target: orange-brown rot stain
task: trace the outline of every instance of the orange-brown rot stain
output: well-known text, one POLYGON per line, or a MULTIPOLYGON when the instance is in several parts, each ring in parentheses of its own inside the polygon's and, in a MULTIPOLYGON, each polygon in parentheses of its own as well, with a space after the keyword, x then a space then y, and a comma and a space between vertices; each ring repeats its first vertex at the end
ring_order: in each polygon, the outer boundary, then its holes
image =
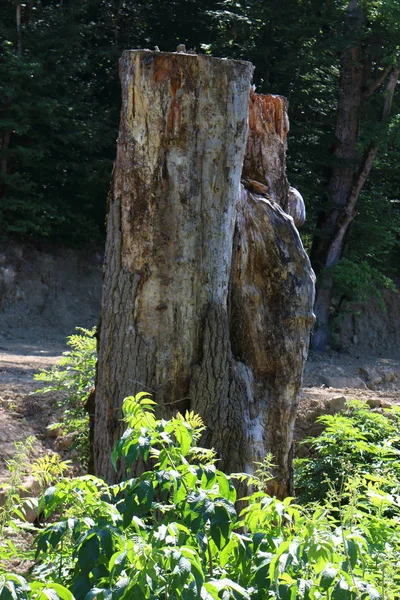
POLYGON ((182 116, 181 111, 181 106, 179 102, 173 97, 172 97, 167 116, 167 121, 166 132, 167 136, 172 135, 180 128, 182 116))
POLYGON ((251 93, 249 103, 249 126, 251 131, 260 134, 266 131, 271 134, 277 134, 283 142, 288 132, 289 126, 286 111, 286 104, 285 100, 282 96, 266 95, 251 93))
POLYGON ((168 137, 177 132, 181 126, 182 118, 182 108, 180 103, 176 96, 178 91, 182 86, 183 73, 182 68, 179 63, 181 62, 181 57, 172 58, 161 54, 160 57, 156 56, 154 65, 155 83, 161 85, 169 80, 169 90, 171 95, 171 99, 167 114, 166 123, 166 133, 168 137))
POLYGON ((245 188, 249 191, 258 195, 260 195, 266 197, 266 198, 271 200, 271 199, 268 193, 268 187, 263 184, 257 181, 247 178, 246 179, 242 179, 242 183, 245 188))
POLYGON ((159 55, 154 55, 154 61, 153 66, 155 81, 156 85, 162 85, 166 81, 170 79, 171 69, 171 62, 172 64, 171 58, 163 53, 159 55))
POLYGON ((167 116, 167 121, 166 134, 169 135, 174 134, 180 128, 182 119, 182 108, 179 101, 176 99, 176 95, 182 84, 182 71, 175 60, 173 60, 170 76, 170 86, 171 100, 167 116))

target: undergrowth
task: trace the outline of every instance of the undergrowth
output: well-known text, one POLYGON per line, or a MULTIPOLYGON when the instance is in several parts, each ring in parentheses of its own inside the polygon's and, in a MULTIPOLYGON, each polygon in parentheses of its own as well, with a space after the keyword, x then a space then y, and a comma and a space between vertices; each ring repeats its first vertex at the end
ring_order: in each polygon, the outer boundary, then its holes
MULTIPOLYGON (((47 490, 40 501, 43 525, 37 532, 34 568, 24 577, 3 571, 0 581, 0 599, 132 600, 263 600, 267 599, 394 600, 400 597, 400 505, 398 493, 397 453, 382 455, 380 448, 386 444, 377 438, 382 430, 390 448, 395 446, 391 417, 380 415, 369 420, 361 405, 351 409, 358 425, 331 422, 314 448, 319 455, 321 472, 309 470, 308 479, 328 477, 330 468, 334 478, 326 485, 324 496, 317 501, 311 489, 308 503, 301 505, 292 498, 279 501, 264 492, 266 467, 261 469, 261 477, 239 474, 227 475, 217 469, 213 452, 199 447, 198 442, 204 426, 200 418, 195 414, 178 415, 168 421, 155 419, 152 398, 142 393, 124 400, 123 409, 126 431, 114 449, 111 459, 116 468, 123 461, 127 477, 120 483, 110 486, 102 480, 89 475, 61 481, 47 490), (332 439, 344 441, 349 434, 356 439, 358 447, 349 446, 350 457, 345 457, 345 448, 336 451, 336 459, 331 461, 324 448, 332 439), (242 511, 237 511, 235 481, 247 478, 251 488, 242 511), (383 466, 381 472, 363 469, 363 451, 373 456, 376 449, 383 466), (131 474, 137 460, 153 462, 154 468, 135 477, 131 474), (339 467, 352 462, 357 451, 361 468, 354 468, 347 475, 339 473, 339 467), (391 463, 393 480, 382 482, 387 463, 391 463)), ((353 419, 350 413, 344 419, 353 419)))
POLYGON ((76 328, 77 333, 67 338, 68 351, 64 353, 59 363, 48 370, 44 369, 34 376, 35 380, 46 382, 47 386, 35 392, 35 394, 41 393, 60 392, 57 405, 62 411, 62 420, 51 424, 49 429, 59 429, 61 434, 71 439, 70 449, 76 449, 83 467, 87 466, 89 455, 89 416, 86 406, 87 399, 94 385, 96 359, 96 328, 88 329, 76 328))
POLYGON ((311 447, 311 456, 295 460, 295 483, 299 500, 304 503, 317 500, 324 500, 328 492, 333 489, 338 493, 349 478, 362 478, 364 489, 370 485, 378 485, 383 491, 400 495, 400 410, 397 406, 382 412, 371 411, 365 402, 358 400, 347 401, 345 412, 332 415, 323 415, 316 420, 324 425, 324 430, 318 437, 305 439, 302 443, 311 447))
MULTIPOLYGON (((17 562, 23 564, 34 558, 33 549, 27 549, 32 541, 31 534, 36 532, 35 526, 30 522, 38 513, 38 505, 37 490, 42 490, 64 478, 70 469, 70 461, 62 461, 59 455, 55 453, 49 453, 36 459, 33 458, 33 451, 36 440, 35 436, 30 436, 24 441, 14 442, 15 449, 14 456, 6 462, 8 474, 8 479, 0 484, 1 501, 0 506, 0 573, 6 570, 7 565, 17 562)), ((0 594, 1 598, 11 597, 3 590, 0 594)))

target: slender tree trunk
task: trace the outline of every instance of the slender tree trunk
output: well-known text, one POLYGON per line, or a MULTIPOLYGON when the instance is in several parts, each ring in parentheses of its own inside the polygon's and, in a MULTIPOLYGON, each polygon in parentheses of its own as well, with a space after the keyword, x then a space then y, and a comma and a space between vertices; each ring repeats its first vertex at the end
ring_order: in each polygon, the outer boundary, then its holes
POLYGON ((22 41, 21 20, 21 13, 22 5, 18 0, 16 3, 16 20, 17 42, 17 52, 18 56, 22 56, 22 41))
MULTIPOLYGON (((294 223, 277 202, 239 186, 246 145, 248 106, 252 66, 247 63, 193 55, 143 51, 125 51, 121 63, 123 103, 108 228, 97 383, 96 388, 94 460, 96 473, 112 481, 116 479, 108 456, 121 431, 120 408, 124 396, 143 390, 151 390, 162 414, 169 415, 179 410, 191 409, 201 414, 207 425, 204 443, 215 447, 226 470, 252 472, 254 460, 262 460, 268 450, 274 454, 277 478, 274 489, 281 497, 290 491, 292 433, 296 402, 312 322, 313 275, 294 223)), ((276 99, 265 96, 260 105, 271 117, 270 134, 286 138, 286 111, 273 111, 276 99)), ((280 175, 270 187, 271 195, 288 188, 283 160, 280 175)), ((258 185, 272 180, 268 168, 258 185)), ((246 163, 253 168, 251 156, 246 163)), ((267 139, 264 128, 259 134, 267 139)))
POLYGON ((7 153, 11 139, 11 131, 7 130, 2 134, 1 139, 0 154, 1 152, 0 165, 0 172, 5 176, 7 173, 8 168, 8 164, 7 153))
POLYGON ((5 196, 6 192, 6 178, 8 171, 8 151, 11 139, 11 131, 7 129, 0 137, 1 144, 0 147, 0 175, 1 179, 0 188, 0 197, 5 196))
POLYGON ((114 0, 114 5, 113 3, 114 11, 114 44, 117 49, 120 47, 120 21, 121 17, 120 13, 123 2, 122 0, 114 0))
POLYGON ((363 16, 354 14, 354 3, 350 3, 347 18, 347 26, 349 38, 348 46, 343 52, 339 84, 339 92, 335 131, 335 139, 332 151, 332 165, 328 191, 330 204, 329 210, 321 215, 318 229, 314 240, 311 257, 313 266, 318 274, 325 266, 326 256, 333 237, 339 216, 345 209, 352 184, 357 160, 357 148, 360 114, 362 102, 363 68, 360 55, 360 37, 359 32, 363 16))
MULTIPOLYGON (((368 90, 364 90, 365 68, 361 58, 361 28, 363 16, 361 8, 356 0, 349 2, 347 16, 348 46, 343 53, 339 86, 339 93, 333 154, 333 164, 328 189, 330 209, 320 215, 311 253, 312 264, 319 277, 315 307, 314 309, 317 321, 312 340, 313 349, 321 351, 326 350, 329 340, 329 321, 334 282, 331 270, 339 261, 343 252, 346 234, 355 216, 358 199, 371 170, 378 148, 377 142, 372 142, 365 151, 361 164, 357 167, 357 151, 359 124, 362 104, 384 81, 389 72, 386 68, 368 90)), ((392 69, 387 85, 381 121, 386 121, 390 114, 393 96, 399 74, 399 69, 392 69)))

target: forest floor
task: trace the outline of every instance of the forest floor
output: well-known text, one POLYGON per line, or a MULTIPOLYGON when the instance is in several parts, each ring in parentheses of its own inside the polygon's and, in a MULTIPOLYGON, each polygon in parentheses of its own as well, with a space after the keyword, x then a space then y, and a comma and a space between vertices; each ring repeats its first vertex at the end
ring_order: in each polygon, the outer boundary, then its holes
MULTIPOLYGON (((35 436, 33 459, 50 451, 58 451, 63 459, 68 458, 63 440, 54 436, 46 427, 56 419, 56 394, 38 394, 34 391, 43 386, 43 382, 34 382, 33 375, 41 369, 47 369, 58 362, 65 347, 62 343, 41 340, 29 343, 25 340, 20 343, 2 339, 0 343, 0 482, 7 478, 7 462, 15 453, 14 441, 24 441, 29 436, 35 436)), ((295 435, 297 440, 319 432, 314 420, 322 414, 336 412, 342 409, 346 399, 365 399, 373 409, 382 409, 394 404, 400 404, 400 360, 369 356, 353 356, 333 352, 328 354, 311 354, 307 363, 304 378, 304 385, 301 391, 295 435)))

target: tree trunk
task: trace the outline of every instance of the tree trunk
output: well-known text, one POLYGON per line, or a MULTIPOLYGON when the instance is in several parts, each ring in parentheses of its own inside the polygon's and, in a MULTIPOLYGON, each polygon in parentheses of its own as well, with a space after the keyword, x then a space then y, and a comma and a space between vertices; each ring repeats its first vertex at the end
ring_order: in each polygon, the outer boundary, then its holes
POLYGON ((7 184, 6 182, 8 171, 8 152, 10 144, 11 138, 11 132, 12 131, 8 130, 0 134, 0 198, 6 196, 6 188, 7 184))
MULTIPOLYGON (((329 321, 334 282, 331 270, 339 261, 343 252, 346 234, 356 214, 356 207, 360 194, 369 175, 378 149, 377 142, 370 143, 358 168, 357 151, 360 116, 363 103, 383 82, 389 72, 386 68, 368 90, 363 91, 363 83, 367 77, 365 71, 367 64, 361 58, 363 12, 357 0, 351 0, 348 6, 346 23, 348 34, 347 47, 343 52, 339 85, 339 94, 335 133, 335 142, 333 148, 333 164, 328 189, 330 208, 319 216, 311 254, 312 265, 319 277, 315 307, 316 327, 312 339, 312 348, 319 351, 325 351, 329 341, 329 321)), ((400 69, 392 69, 387 85, 381 121, 386 121, 390 114, 394 90, 396 86, 400 69)))
POLYGON ((8 161, 7 154, 9 147, 11 139, 11 131, 7 129, 0 137, 1 142, 0 147, 0 173, 2 173, 4 177, 7 175, 8 167, 8 161))
MULTIPOLYGON (((362 21, 362 13, 357 4, 357 0, 352 0, 348 6, 346 20, 348 35, 347 47, 343 51, 340 75, 338 105, 336 120, 335 137, 332 153, 333 158, 328 191, 330 209, 319 216, 317 231, 314 238, 311 256, 312 263, 317 275, 321 275, 318 283, 315 307, 316 325, 312 340, 313 349, 321 351, 325 350, 329 340, 329 313, 332 299, 333 287, 333 279, 331 273, 323 272, 327 267, 326 263, 332 242, 335 238, 338 220, 345 210, 353 181, 354 173, 357 157, 357 146, 360 114, 362 102, 363 68, 360 55, 361 47, 360 29, 362 21)), ((332 263, 337 263, 341 255, 342 247, 332 263)))
POLYGON ((330 206, 329 210, 320 216, 311 254, 313 266, 318 274, 325 266, 326 258, 339 215, 345 208, 352 184, 357 158, 357 143, 362 97, 363 69, 360 57, 360 36, 354 34, 359 33, 360 18, 356 19, 353 12, 348 11, 347 20, 353 43, 343 51, 339 84, 339 92, 335 131, 335 139, 332 150, 332 163, 330 179, 328 186, 330 206))
POLYGON ((112 471, 109 454, 121 432, 120 409, 123 397, 144 390, 150 391, 159 405, 159 413, 168 416, 179 410, 191 409, 202 414, 207 426, 204 442, 215 447, 220 456, 222 469, 251 472, 254 459, 262 460, 267 450, 272 452, 281 471, 276 488, 282 496, 289 490, 291 434, 296 400, 312 317, 313 282, 310 267, 292 219, 276 204, 243 188, 239 194, 241 170, 246 146, 248 105, 252 66, 248 63, 194 55, 143 51, 125 51, 120 68, 123 99, 120 130, 108 224, 96 393, 94 459, 96 473, 113 482, 120 476, 112 471))
POLYGON ((21 11, 22 5, 18 0, 16 3, 16 20, 17 42, 17 52, 18 56, 22 56, 22 42, 21 21, 21 11))

